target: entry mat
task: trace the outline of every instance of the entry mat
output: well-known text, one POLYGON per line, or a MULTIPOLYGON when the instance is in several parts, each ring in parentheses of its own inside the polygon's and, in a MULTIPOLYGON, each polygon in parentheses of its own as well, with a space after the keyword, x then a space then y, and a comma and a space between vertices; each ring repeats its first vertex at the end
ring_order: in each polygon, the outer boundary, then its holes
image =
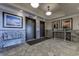
POLYGON ((30 45, 33 45, 39 43, 43 41, 48 40, 48 38, 40 38, 42 39, 38 39, 26 42, 30 45))

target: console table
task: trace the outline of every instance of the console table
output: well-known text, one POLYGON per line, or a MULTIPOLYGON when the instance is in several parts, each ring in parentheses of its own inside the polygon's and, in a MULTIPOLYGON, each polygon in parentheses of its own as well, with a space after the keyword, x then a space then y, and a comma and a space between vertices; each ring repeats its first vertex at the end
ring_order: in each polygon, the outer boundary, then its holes
POLYGON ((71 37, 71 31, 67 31, 61 30, 63 31, 58 30, 57 31, 53 31, 53 38, 57 38, 66 40, 71 41, 72 40, 71 37))

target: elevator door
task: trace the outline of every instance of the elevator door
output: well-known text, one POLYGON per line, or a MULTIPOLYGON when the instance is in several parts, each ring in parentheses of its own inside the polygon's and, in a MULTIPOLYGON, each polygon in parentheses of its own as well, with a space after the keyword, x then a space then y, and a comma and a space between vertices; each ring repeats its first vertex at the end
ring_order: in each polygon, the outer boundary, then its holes
POLYGON ((35 20, 30 18, 26 18, 26 40, 28 41, 34 39, 36 36, 36 24, 35 20))
POLYGON ((40 37, 45 37, 45 22, 41 21, 40 22, 40 37))

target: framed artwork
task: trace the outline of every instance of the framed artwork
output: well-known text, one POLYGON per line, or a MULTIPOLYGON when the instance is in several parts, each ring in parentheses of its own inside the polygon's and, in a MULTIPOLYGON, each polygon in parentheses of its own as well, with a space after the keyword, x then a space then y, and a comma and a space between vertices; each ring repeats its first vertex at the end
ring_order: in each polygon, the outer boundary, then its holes
POLYGON ((6 28, 22 28, 23 26, 23 18, 20 16, 19 16, 12 14, 4 12, 3 13, 3 27, 6 28))
POLYGON ((58 27, 58 21, 54 21, 53 23, 52 21, 52 25, 54 29, 57 29, 58 27))
POLYGON ((73 25, 72 27, 73 23, 72 25, 72 18, 70 18, 62 20, 62 25, 63 29, 72 29, 73 25))
POLYGON ((62 29, 62 21, 60 20, 55 20, 57 21, 53 21, 52 24, 52 28, 53 30, 56 29, 60 29, 58 30, 62 29))

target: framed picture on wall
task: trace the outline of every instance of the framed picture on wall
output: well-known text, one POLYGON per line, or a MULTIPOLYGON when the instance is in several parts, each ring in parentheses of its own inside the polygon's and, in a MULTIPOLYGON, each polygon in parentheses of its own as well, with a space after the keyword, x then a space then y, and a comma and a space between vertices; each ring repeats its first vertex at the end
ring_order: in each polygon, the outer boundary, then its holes
POLYGON ((72 29, 72 18, 70 18, 62 20, 62 25, 63 29, 72 29))
POLYGON ((56 29, 58 28, 58 21, 54 21, 53 24, 53 28, 56 29))
POLYGON ((22 28, 23 26, 23 18, 20 16, 19 16, 12 14, 4 12, 3 13, 3 27, 10 28, 22 28))

